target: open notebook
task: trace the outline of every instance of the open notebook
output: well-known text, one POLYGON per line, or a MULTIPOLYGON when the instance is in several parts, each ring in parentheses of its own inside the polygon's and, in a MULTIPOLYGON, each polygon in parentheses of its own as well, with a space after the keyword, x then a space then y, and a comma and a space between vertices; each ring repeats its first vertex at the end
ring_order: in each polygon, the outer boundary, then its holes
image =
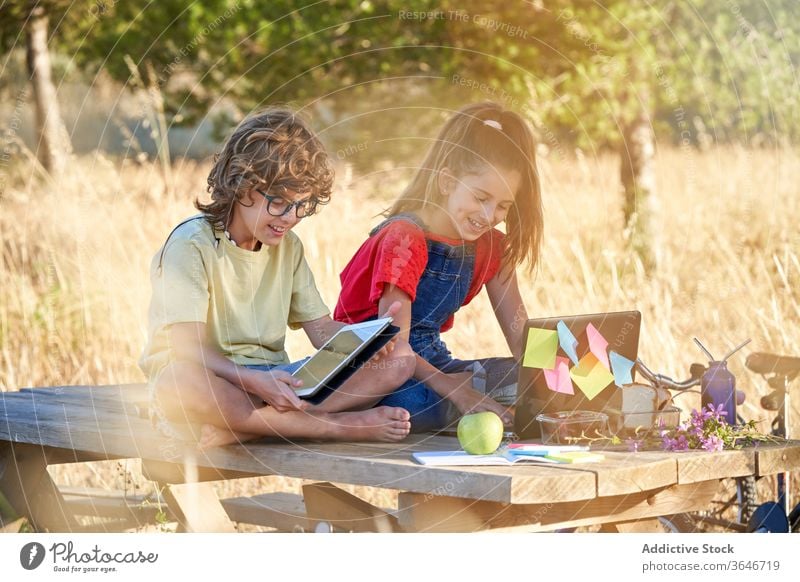
POLYGON ((473 455, 461 450, 457 451, 442 451, 420 452, 413 453, 412 457, 420 464, 430 466, 508 466, 523 463, 556 464, 598 462, 605 458, 602 454, 590 452, 588 447, 567 445, 559 446, 528 445, 524 447, 511 445, 500 449, 495 453, 490 455, 473 455))

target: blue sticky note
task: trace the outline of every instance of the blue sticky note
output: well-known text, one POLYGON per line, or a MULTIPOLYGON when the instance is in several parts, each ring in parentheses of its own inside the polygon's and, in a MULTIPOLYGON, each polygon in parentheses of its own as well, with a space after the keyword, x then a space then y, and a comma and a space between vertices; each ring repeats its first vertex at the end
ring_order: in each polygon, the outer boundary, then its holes
POLYGON ((621 387, 626 384, 629 384, 633 382, 631 372, 634 365, 634 362, 620 355, 613 351, 609 352, 610 358, 610 363, 614 377, 614 381, 616 385, 621 387))
POLYGON ((579 341, 574 336, 563 321, 559 321, 557 325, 557 330, 560 347, 567 355, 573 363, 577 365, 579 360, 576 349, 579 341))

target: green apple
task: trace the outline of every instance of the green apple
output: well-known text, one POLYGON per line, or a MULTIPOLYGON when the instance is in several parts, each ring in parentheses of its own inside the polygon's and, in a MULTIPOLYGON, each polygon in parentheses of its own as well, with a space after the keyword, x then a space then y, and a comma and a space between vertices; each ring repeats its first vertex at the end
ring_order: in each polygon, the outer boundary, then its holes
POLYGON ((502 440, 504 432, 503 422, 498 415, 490 411, 484 411, 463 416, 458 423, 457 434, 459 442, 464 450, 470 454, 490 454, 496 451, 502 440))

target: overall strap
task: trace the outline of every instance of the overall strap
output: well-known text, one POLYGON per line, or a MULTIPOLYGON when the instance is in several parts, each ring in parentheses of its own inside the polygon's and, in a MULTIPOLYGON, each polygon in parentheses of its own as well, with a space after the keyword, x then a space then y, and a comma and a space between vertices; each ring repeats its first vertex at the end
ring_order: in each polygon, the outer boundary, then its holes
POLYGON ((381 230, 393 222, 400 220, 403 220, 414 224, 427 233, 429 227, 416 215, 410 212, 403 212, 386 219, 369 232, 370 237, 376 234, 381 230))

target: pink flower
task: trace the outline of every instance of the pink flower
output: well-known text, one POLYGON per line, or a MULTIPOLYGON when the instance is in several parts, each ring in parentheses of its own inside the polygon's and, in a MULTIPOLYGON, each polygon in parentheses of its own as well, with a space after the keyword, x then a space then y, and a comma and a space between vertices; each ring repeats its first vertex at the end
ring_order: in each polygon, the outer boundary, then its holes
POLYGON ((720 437, 714 434, 711 434, 701 439, 701 448, 707 451, 722 451, 724 447, 724 443, 720 437))

